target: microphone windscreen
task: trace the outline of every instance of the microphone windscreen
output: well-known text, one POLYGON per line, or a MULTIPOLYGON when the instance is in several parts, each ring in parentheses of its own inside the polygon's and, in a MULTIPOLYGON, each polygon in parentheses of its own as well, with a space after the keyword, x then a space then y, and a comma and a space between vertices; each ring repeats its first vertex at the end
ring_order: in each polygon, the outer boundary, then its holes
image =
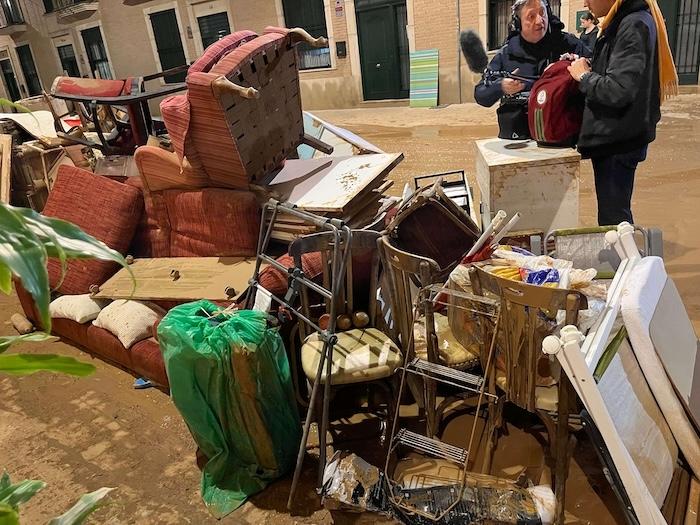
POLYGON ((462 53, 466 60, 468 66, 471 71, 475 73, 481 74, 488 65, 488 58, 482 41, 478 34, 472 30, 465 30, 460 33, 460 44, 462 53))

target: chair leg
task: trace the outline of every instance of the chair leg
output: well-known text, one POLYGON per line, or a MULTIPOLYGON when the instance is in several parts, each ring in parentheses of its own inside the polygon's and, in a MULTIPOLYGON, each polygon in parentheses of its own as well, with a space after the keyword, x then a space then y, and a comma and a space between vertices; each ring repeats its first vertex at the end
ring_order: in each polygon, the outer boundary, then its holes
POLYGON ((501 395, 495 403, 490 403, 488 409, 488 415, 486 441, 486 447, 481 472, 490 476, 494 456, 503 422, 502 413, 503 411, 504 399, 501 395))
POLYGON ((570 385, 568 378, 562 377, 559 384, 558 411, 558 416, 556 428, 555 453, 555 486, 556 508, 556 516, 555 523, 563 525, 565 521, 565 502, 566 482, 568 477, 569 467, 569 459, 570 439, 568 426, 569 412, 569 399, 570 385))
POLYGON ((436 397, 437 386, 435 381, 430 379, 424 379, 425 412, 426 420, 426 435, 432 438, 436 436, 438 432, 437 424, 436 403, 436 397))

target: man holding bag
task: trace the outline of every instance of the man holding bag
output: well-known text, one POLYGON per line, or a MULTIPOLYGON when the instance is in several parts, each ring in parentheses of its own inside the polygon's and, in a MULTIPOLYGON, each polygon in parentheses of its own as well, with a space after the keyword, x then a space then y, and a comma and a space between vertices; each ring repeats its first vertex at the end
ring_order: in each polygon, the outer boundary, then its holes
POLYGON ((568 69, 586 99, 581 129, 578 141, 578 148, 584 158, 591 158, 595 177, 599 225, 613 225, 624 221, 633 222, 631 203, 636 166, 646 158, 648 144, 655 139, 657 123, 660 119, 660 102, 678 92, 678 79, 669 44, 663 17, 655 0, 586 0, 585 5, 597 17, 604 17, 591 62, 586 59, 575 60, 568 69))

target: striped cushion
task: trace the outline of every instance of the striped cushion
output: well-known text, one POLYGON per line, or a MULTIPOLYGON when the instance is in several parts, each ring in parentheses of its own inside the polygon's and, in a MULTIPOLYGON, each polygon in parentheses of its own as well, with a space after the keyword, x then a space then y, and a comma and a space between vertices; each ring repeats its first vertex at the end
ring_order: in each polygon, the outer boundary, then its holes
MULTIPOLYGON (((61 166, 55 183, 42 213, 46 216, 58 218, 74 223, 85 231, 121 253, 126 254, 143 211, 143 199, 140 191, 136 188, 109 179, 72 166, 61 166)), ((116 263, 92 259, 80 259, 69 261, 65 278, 58 291, 63 294, 71 295, 88 293, 90 285, 104 283, 119 267, 116 263)), ((58 260, 50 259, 48 263, 49 281, 53 289, 59 284, 61 276, 61 267, 58 260)))
MULTIPOLYGON (((197 152, 188 138, 188 134, 190 122, 190 107, 188 94, 171 96, 165 99, 159 104, 162 116, 175 150, 181 162, 186 154, 189 161, 193 166, 201 167, 197 152)), ((242 44, 257 37, 256 33, 247 30, 233 33, 209 46, 203 55, 192 64, 188 71, 188 75, 200 72, 207 72, 223 57, 242 44)))
POLYGON ((207 47, 203 55, 194 62, 189 68, 188 73, 201 72, 209 72, 214 65, 224 56, 242 44, 259 36, 252 31, 246 30, 242 30, 226 36, 207 47))
POLYGON ((171 230, 170 237, 170 257, 219 256, 255 256, 260 222, 260 209, 254 194, 249 192, 212 188, 206 188, 201 190, 188 191, 178 190, 167 190, 162 193, 171 230))

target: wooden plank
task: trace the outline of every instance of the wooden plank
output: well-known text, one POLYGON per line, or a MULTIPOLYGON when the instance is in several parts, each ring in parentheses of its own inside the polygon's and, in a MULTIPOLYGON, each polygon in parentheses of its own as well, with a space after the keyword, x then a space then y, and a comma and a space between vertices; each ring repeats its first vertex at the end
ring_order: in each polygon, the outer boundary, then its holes
POLYGON ((12 137, 12 135, 2 134, 0 138, 0 201, 6 204, 10 204, 11 176, 12 137))
POLYGON ((676 502, 672 521, 668 522, 671 525, 684 525, 690 487, 690 476, 687 470, 682 469, 680 479, 678 496, 676 502))
POLYGON ((698 515, 700 507, 700 482, 694 477, 691 478, 688 500, 688 503, 686 512, 684 525, 697 525, 699 522, 698 515))
POLYGON ((179 257, 169 258, 136 259, 130 266, 136 281, 136 290, 132 292, 133 285, 128 269, 122 269, 100 287, 100 291, 95 295, 99 298, 147 300, 191 300, 204 299, 225 301, 237 297, 248 287, 248 281, 252 277, 255 266, 255 258, 213 257, 179 257), (235 291, 230 294, 225 291, 230 287, 235 291))
POLYGON ((341 213, 348 204, 369 185, 379 178, 384 177, 403 159, 403 154, 376 154, 350 157, 331 157, 333 161, 332 166, 311 177, 305 178, 303 182, 297 185, 292 183, 274 189, 284 194, 284 199, 295 205, 308 211, 326 213, 341 213))

